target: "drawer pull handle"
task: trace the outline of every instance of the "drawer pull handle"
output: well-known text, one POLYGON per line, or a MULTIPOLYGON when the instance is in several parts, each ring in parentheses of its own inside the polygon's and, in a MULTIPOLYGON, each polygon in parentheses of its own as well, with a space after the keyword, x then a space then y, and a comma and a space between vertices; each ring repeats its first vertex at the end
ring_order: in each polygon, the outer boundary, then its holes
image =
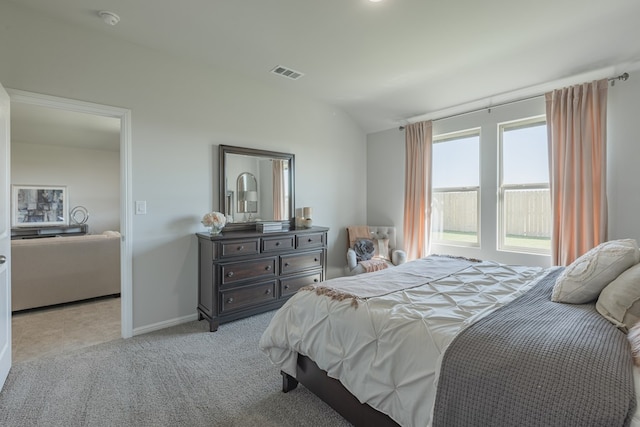
POLYGON ((267 295, 271 293, 271 289, 266 289, 265 291, 265 295, 266 293, 267 295))
POLYGON ((308 242, 312 242, 314 240, 312 238, 308 238, 308 242))
POLYGON ((289 289, 289 285, 285 285, 284 288, 285 290, 289 289))
POLYGON ((265 268, 266 271, 270 271, 272 267, 270 266, 272 265, 267 265, 265 268))
POLYGON ((275 246, 280 246, 281 244, 281 242, 277 242, 276 241, 275 246))
POLYGON ((242 245, 238 247, 237 246, 237 251, 241 251, 244 250, 244 246, 242 245))
POLYGON ((314 282, 317 283, 320 281, 316 278, 314 278, 314 282))
POLYGON ((284 266, 287 267, 289 266, 289 263, 287 262, 285 262, 284 266))
POLYGON ((229 297, 231 298, 228 298, 226 302, 229 304, 233 302, 233 298, 229 297))
POLYGON ((318 262, 320 260, 317 258, 318 257, 314 258, 314 262, 318 262))
POLYGON ((232 278, 234 274, 233 271, 229 271, 226 276, 230 278, 231 276, 232 278))

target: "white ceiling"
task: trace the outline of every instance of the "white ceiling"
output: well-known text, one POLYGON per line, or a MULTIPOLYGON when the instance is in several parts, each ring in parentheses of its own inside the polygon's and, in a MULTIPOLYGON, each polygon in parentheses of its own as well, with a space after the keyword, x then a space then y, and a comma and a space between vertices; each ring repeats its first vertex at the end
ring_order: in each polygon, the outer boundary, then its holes
POLYGON ((376 3, 364 0, 56 0, 10 0, 61 20, 181 57, 187 57, 223 68, 342 107, 368 133, 395 127, 411 118, 586 73, 613 67, 617 69, 640 60, 640 0, 484 0, 386 0, 376 3), (269 73, 278 64, 305 73, 304 77, 294 81, 269 73), (122 21, 115 27, 106 26, 98 16, 98 10, 110 10, 120 15, 122 21))

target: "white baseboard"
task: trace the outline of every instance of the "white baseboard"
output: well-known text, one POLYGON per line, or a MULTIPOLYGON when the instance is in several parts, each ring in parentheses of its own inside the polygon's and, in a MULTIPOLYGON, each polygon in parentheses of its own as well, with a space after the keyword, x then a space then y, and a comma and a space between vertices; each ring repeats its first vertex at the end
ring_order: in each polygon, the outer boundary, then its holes
POLYGON ((185 323, 193 321, 198 319, 198 315, 199 314, 195 313, 190 315, 164 321, 153 324, 140 327, 133 329, 133 335, 139 335, 151 332, 185 323))

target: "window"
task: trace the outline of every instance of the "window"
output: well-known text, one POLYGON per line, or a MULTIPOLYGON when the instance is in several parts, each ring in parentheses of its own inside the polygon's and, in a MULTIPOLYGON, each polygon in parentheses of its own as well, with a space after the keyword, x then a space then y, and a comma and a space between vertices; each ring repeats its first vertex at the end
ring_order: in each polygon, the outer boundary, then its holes
POLYGON ((546 254, 550 252, 551 214, 549 184, 547 130, 544 117, 524 120, 499 125, 500 141, 500 160, 501 167, 499 203, 499 249, 504 250, 546 254))
POLYGON ((479 163, 480 129, 445 135, 434 138, 432 157, 432 241, 439 243, 467 246, 479 246, 479 163))

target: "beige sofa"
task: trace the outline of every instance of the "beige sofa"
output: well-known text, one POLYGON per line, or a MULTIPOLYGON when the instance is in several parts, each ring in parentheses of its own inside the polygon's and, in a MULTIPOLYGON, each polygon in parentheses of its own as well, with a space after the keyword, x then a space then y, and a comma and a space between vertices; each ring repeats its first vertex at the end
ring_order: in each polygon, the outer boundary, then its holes
POLYGON ((16 311, 75 301, 120 293, 120 233, 113 231, 107 231, 102 234, 77 236, 11 240, 11 269, 12 311, 16 311))

